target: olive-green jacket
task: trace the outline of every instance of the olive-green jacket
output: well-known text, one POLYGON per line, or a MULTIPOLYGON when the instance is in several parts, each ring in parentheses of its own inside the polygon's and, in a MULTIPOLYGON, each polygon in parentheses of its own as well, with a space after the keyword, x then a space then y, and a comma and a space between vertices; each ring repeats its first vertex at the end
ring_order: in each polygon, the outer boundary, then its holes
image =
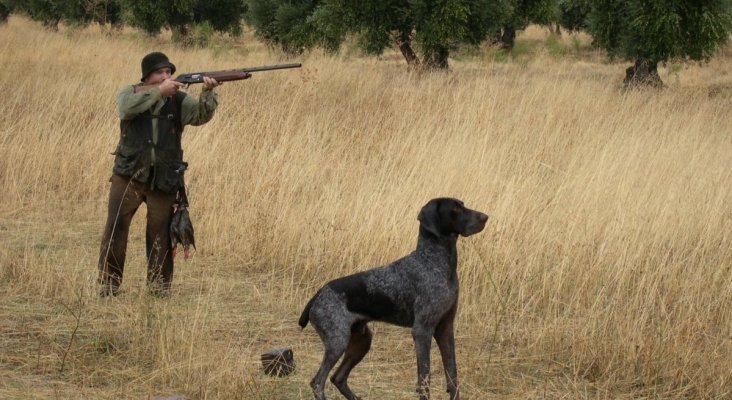
POLYGON ((217 94, 210 90, 203 90, 199 99, 179 91, 175 96, 164 98, 157 87, 136 94, 134 85, 122 87, 117 96, 117 109, 120 119, 120 139, 115 155, 114 174, 130 177, 140 182, 149 183, 152 189, 156 189, 171 193, 176 192, 182 181, 183 152, 181 146, 181 139, 184 127, 188 125, 202 125, 211 119, 218 104, 217 94))

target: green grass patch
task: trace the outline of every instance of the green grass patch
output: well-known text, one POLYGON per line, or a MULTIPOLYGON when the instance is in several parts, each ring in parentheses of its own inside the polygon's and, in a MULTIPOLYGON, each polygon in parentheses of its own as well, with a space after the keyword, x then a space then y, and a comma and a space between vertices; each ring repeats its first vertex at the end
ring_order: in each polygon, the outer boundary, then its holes
POLYGON ((555 58, 562 58, 566 56, 569 52, 567 47, 562 42, 560 37, 556 35, 549 35, 546 39, 544 43, 545 47, 550 55, 555 58))

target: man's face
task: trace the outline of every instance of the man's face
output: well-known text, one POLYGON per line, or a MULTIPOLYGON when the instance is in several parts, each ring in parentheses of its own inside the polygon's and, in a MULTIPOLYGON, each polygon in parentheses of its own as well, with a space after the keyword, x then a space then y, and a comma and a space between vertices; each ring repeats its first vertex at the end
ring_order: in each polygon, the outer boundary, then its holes
POLYGON ((171 69, 166 67, 167 68, 162 68, 154 71, 149 74, 144 80, 144 84, 148 85, 155 84, 159 84, 166 80, 170 78, 172 73, 171 69))

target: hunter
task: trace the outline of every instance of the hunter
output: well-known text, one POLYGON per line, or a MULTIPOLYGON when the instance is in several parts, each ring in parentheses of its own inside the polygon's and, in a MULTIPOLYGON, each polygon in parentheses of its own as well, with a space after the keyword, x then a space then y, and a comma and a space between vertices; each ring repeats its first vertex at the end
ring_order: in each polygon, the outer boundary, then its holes
POLYGON ((169 296, 173 276, 174 264, 169 227, 177 194, 183 183, 183 172, 187 164, 183 160, 181 139, 185 125, 201 125, 211 121, 219 100, 214 90, 220 84, 214 79, 205 76, 201 93, 198 99, 179 90, 185 85, 170 78, 177 69, 164 53, 152 52, 143 58, 141 64, 142 77, 139 83, 125 86, 117 93, 117 110, 120 121, 120 139, 116 149, 109 198, 107 219, 102 239, 99 261, 99 272, 100 296, 113 296, 118 294, 122 282, 130 224, 134 215, 141 203, 145 202, 147 209, 146 234, 147 284, 153 295, 169 296))

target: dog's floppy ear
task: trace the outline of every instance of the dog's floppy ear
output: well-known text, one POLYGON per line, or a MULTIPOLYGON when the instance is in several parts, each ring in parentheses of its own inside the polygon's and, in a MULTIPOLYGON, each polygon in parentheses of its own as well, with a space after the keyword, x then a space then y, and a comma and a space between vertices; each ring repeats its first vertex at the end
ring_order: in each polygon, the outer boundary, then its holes
POLYGON ((439 229, 439 224, 438 201, 430 201, 422 208, 418 216, 418 219, 423 227, 429 232, 433 234, 438 237, 442 236, 439 229))

